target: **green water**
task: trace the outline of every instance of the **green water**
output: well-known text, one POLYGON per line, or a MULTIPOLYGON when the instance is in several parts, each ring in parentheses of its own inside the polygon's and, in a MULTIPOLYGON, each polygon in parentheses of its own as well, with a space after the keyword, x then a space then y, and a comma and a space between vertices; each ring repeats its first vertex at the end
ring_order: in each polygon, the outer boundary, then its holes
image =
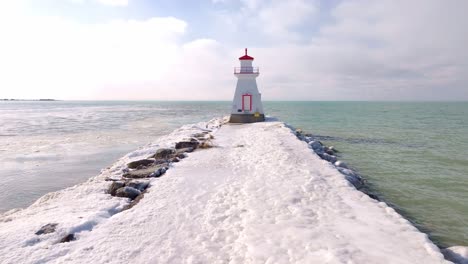
MULTIPOLYGON (((293 126, 316 135, 327 145, 333 145, 342 152, 340 158, 366 178, 371 191, 395 208, 429 236, 441 247, 457 245, 468 246, 468 103, 403 103, 381 102, 264 102, 265 112, 293 126)), ((92 101, 79 102, 63 101, 59 102, 0 102, 0 178, 0 212, 14 208, 27 206, 43 195, 84 181, 115 161, 119 157, 185 124, 203 121, 229 114, 230 102, 172 102, 92 101)))
POLYGON ((341 102, 270 102, 265 105, 270 113, 307 132, 321 136, 322 141, 328 145, 332 145, 341 151, 341 158, 354 168, 367 179, 370 188, 384 200, 413 222, 420 229, 428 233, 433 241, 443 247, 457 245, 468 246, 468 103, 435 103, 341 102))

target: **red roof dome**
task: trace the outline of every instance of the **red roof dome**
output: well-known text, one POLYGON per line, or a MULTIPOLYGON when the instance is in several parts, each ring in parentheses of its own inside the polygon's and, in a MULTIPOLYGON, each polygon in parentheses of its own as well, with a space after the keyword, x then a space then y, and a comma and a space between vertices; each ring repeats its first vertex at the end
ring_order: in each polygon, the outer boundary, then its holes
POLYGON ((245 48, 245 55, 241 57, 239 57, 239 60, 254 60, 254 58, 250 56, 247 55, 247 48, 245 48))

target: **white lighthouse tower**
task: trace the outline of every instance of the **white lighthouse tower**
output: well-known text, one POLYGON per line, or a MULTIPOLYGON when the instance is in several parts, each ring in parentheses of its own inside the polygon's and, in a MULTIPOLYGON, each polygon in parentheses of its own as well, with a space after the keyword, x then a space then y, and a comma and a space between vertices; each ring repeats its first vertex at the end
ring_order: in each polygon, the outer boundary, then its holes
POLYGON ((248 55, 247 54, 247 47, 245 50, 245 55, 239 58, 240 62, 240 67, 234 67, 234 74, 238 79, 235 93, 232 105, 230 120, 231 123, 245 123, 260 122, 265 120, 261 99, 261 95, 258 90, 256 82, 256 79, 259 75, 259 68, 251 66, 254 58, 248 55))

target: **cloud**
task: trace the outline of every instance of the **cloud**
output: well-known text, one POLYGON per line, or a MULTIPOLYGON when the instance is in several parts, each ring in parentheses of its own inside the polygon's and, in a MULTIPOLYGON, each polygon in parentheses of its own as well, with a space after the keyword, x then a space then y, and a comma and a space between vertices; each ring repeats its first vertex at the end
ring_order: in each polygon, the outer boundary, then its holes
POLYGON ((467 1, 386 1, 341 1, 332 5, 327 2, 293 0, 289 6, 280 1, 230 0, 215 3, 219 8, 214 21, 206 21, 200 30, 181 19, 172 17, 157 17, 135 20, 116 20, 98 24, 82 24, 58 17, 28 17, 0 16, 0 32, 2 39, 0 46, 1 97, 49 97, 67 99, 95 99, 230 100, 233 94, 236 80, 232 73, 232 67, 239 65, 237 59, 243 52, 243 48, 247 46, 261 72, 257 82, 265 100, 468 100, 468 54, 464 46, 468 41, 468 21, 463 13, 468 7, 467 1), (236 10, 223 9, 223 5, 232 6, 233 2, 240 4, 236 10))
POLYGON ((117 20, 102 24, 81 24, 56 17, 40 17, 19 21, 9 21, 17 27, 0 27, 0 32, 4 38, 0 46, 0 71, 6 76, 0 79, 0 85, 4 96, 33 98, 38 97, 81 98, 119 98, 123 99, 129 96, 134 99, 142 98, 146 95, 134 93, 136 84, 160 80, 178 58, 181 45, 179 38, 185 33, 186 22, 172 17, 153 18, 141 21, 133 20, 117 20), (115 93, 109 88, 117 84, 126 86, 127 90, 120 93, 115 93))
MULTIPOLYGON (((114 6, 128 6, 129 2, 129 0, 92 0, 95 2, 103 5, 114 6)), ((89 2, 91 2, 91 0, 67 0, 73 3, 82 4, 89 2)))
MULTIPOLYGON (((463 43, 468 43, 468 22, 462 10, 468 9, 467 1, 410 1, 383 1, 342 1, 333 6, 325 7, 325 3, 306 2, 310 9, 302 14, 292 9, 278 7, 275 1, 260 5, 247 5, 243 7, 248 9, 254 6, 259 15, 253 19, 273 22, 256 28, 258 36, 273 35, 279 41, 259 45, 254 48, 263 73, 262 81, 265 98, 279 99, 344 100, 468 100, 468 55, 463 43), (311 16, 321 16, 320 20, 310 20, 311 16), (307 31, 306 25, 313 29, 307 31)), ((303 7, 296 10, 308 10, 303 7)), ((243 34, 241 29, 236 34, 243 34)))
POLYGON ((127 6, 128 4, 128 0, 96 0, 100 3, 105 5, 118 6, 127 6))

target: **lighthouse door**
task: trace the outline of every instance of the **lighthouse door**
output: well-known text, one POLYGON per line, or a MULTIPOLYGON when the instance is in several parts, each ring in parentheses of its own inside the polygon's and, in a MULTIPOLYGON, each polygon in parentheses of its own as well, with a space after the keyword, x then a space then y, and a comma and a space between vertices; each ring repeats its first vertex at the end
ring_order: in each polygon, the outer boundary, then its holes
POLYGON ((250 94, 243 94, 242 97, 242 111, 251 111, 252 109, 252 95, 250 94))

